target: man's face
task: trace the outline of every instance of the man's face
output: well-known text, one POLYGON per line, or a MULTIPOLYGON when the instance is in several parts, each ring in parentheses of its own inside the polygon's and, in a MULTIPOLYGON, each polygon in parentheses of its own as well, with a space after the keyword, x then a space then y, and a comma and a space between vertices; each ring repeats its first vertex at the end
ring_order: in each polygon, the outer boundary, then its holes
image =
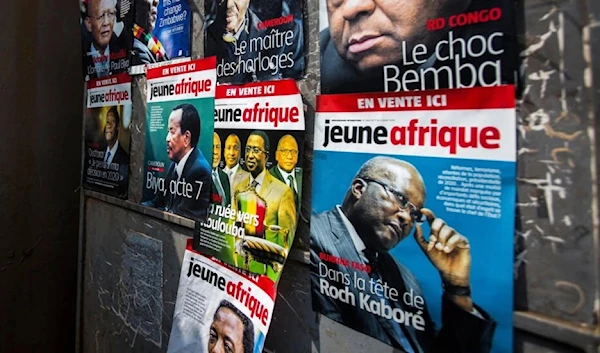
POLYGON ((226 25, 226 31, 233 33, 237 32, 243 23, 249 4, 249 0, 227 0, 226 25))
POLYGON ((219 165, 221 158, 221 143, 219 135, 216 133, 214 133, 213 138, 213 156, 212 167, 215 168, 219 165))
POLYGON ((189 131, 182 133, 180 124, 182 115, 182 109, 178 109, 171 112, 168 123, 168 133, 166 138, 167 146, 167 151, 169 159, 177 163, 178 163, 189 150, 191 141, 191 136, 189 131))
POLYGON ((118 128, 115 117, 112 113, 108 113, 106 119, 106 124, 105 128, 104 133, 105 138, 108 144, 112 146, 115 143, 118 136, 118 128))
POLYGON ((402 41, 406 42, 407 53, 406 58, 411 58, 412 47, 420 43, 427 45, 431 54, 431 45, 444 35, 444 31, 429 32, 426 28, 426 20, 448 15, 450 11, 457 12, 465 10, 471 0, 327 0, 327 7, 329 22, 329 29, 334 46, 341 57, 347 60, 360 71, 366 71, 375 69, 387 64, 398 63, 402 57, 402 41))
MULTIPOLYGON (((410 213, 410 207, 401 207, 395 194, 377 182, 356 180, 353 183, 353 189, 357 184, 362 185, 362 192, 356 203, 350 219, 360 235, 366 235, 363 240, 368 248, 378 251, 387 251, 394 247, 410 233, 414 223, 410 213)), ((385 184, 404 196, 419 209, 424 205, 424 187, 421 181, 412 175, 406 167, 394 164, 385 167, 390 173, 381 173, 371 178, 385 184)))
POLYGON ((291 136, 284 136, 278 144, 278 148, 276 152, 276 160, 280 168, 287 172, 292 172, 296 165, 298 160, 298 145, 295 139, 291 136))
POLYGON ((159 1, 157 0, 136 0, 136 23, 140 26, 147 30, 148 32, 152 32, 154 30, 157 17, 157 8, 159 1))
POLYGON ((257 176, 262 172, 265 167, 267 158, 264 146, 264 141, 262 137, 257 135, 250 135, 247 141, 246 147, 245 160, 247 170, 251 173, 253 177, 257 176))
POLYGON ((239 138, 233 135, 229 135, 225 142, 225 150, 224 155, 226 166, 229 168, 233 168, 238 164, 240 157, 240 143, 239 138))
POLYGON ((114 4, 114 0, 90 0, 88 4, 88 17, 85 18, 86 29, 91 32, 95 46, 102 49, 107 47, 113 34, 113 29, 116 17, 116 10, 114 4))
POLYGON ((229 308, 221 307, 217 312, 210 328, 208 347, 208 353, 244 353, 243 338, 244 327, 243 323, 237 315, 232 311, 229 308))

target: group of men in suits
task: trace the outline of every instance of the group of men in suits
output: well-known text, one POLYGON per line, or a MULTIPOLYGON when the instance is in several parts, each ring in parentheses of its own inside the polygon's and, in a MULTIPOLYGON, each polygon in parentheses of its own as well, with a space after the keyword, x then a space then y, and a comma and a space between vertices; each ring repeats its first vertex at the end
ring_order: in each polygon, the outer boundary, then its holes
MULTIPOLYGON (((293 239, 300 202, 302 175, 300 168, 296 168, 299 150, 297 140, 291 135, 285 135, 279 141, 275 152, 277 164, 270 169, 266 168, 270 150, 270 139, 264 131, 256 130, 249 135, 244 152, 244 166, 240 166, 241 154, 241 140, 236 134, 231 134, 225 139, 224 154, 225 166, 222 170, 220 166, 222 146, 220 136, 214 132, 212 179, 213 183, 211 199, 213 203, 238 209, 236 195, 251 189, 266 202, 265 226, 275 225, 286 231, 288 239, 293 239)), ((282 233, 272 234, 267 231, 266 239, 282 246, 285 242, 282 233)))
MULTIPOLYGON (((225 206, 230 205, 234 196, 235 186, 241 181, 247 179, 249 173, 246 166, 242 167, 240 164, 241 156, 241 142, 239 138, 236 134, 231 134, 226 138, 224 149, 219 134, 215 132, 213 136, 213 146, 212 177, 213 183, 211 200, 215 203, 225 206), (220 167, 222 159, 224 159, 224 168, 220 167)), ((277 164, 267 170, 271 175, 288 186, 293 196, 295 208, 299 212, 302 181, 302 172, 301 168, 296 168, 299 150, 297 140, 290 134, 284 136, 279 140, 275 154, 277 164)), ((245 151, 246 155, 244 160, 251 156, 245 151)))

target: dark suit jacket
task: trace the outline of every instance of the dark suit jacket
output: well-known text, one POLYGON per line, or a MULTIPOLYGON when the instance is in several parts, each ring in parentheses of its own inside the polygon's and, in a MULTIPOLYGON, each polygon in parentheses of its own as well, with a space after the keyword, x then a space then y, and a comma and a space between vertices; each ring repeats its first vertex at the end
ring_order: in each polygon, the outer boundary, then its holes
MULTIPOLYGON (((296 207, 296 212, 299 213, 300 211, 301 202, 302 184, 302 170, 299 168, 295 168, 293 175, 296 182, 297 194, 293 189, 292 191, 294 195, 294 199, 296 207)), ((269 168, 269 173, 279 180, 287 185, 287 180, 284 180, 283 176, 276 165, 270 169, 269 168)))
POLYGON ((184 166, 180 180, 192 185, 191 199, 170 193, 170 185, 172 180, 175 184, 178 180, 175 168, 175 163, 172 163, 166 175, 165 182, 166 194, 158 193, 154 200, 143 203, 144 205, 159 208, 195 220, 205 220, 207 216, 211 190, 211 167, 202 153, 198 148, 194 148, 187 160, 184 166))
POLYGON ((157 61, 149 48, 136 38, 133 38, 133 46, 132 65, 136 65, 154 63, 157 61))
MULTIPOLYGON (((322 294, 319 289, 319 265, 322 261, 319 257, 321 252, 359 263, 365 263, 357 251, 338 211, 335 207, 334 209, 320 214, 314 214, 311 218, 311 238, 310 259, 313 308, 327 317, 397 348, 403 349, 402 339, 393 326, 398 324, 414 352, 425 353, 431 352, 442 353, 480 353, 489 352, 496 323, 480 308, 476 307, 485 319, 478 317, 461 309, 444 296, 442 307, 442 329, 437 333, 426 307, 422 312, 425 323, 425 330, 421 331, 409 325, 400 324, 359 308, 359 290, 352 285, 348 286, 356 298, 356 307, 322 294)), ((423 296, 418 281, 410 271, 387 253, 380 253, 376 271, 384 281, 397 289, 401 297, 404 293, 412 291, 414 296, 423 296)), ((327 267, 348 275, 353 279, 355 275, 364 279, 368 286, 371 277, 364 272, 353 270, 349 267, 326 262, 327 267)), ((389 301, 392 306, 407 312, 415 313, 419 309, 406 305, 401 298, 396 302, 389 301)), ((329 285, 344 288, 342 284, 329 280, 329 285)))
POLYGON ((214 180, 212 186, 212 193, 211 198, 212 202, 216 204, 220 204, 226 206, 230 204, 231 200, 231 189, 228 176, 222 169, 217 167, 218 180, 222 186, 224 194, 221 195, 214 180))
POLYGON ((118 181, 117 190, 119 196, 123 197, 127 196, 129 169, 129 155, 122 147, 120 142, 114 156, 113 155, 112 163, 116 163, 119 164, 118 172, 120 180, 118 181))
MULTIPOLYGON (((88 68, 92 68, 95 70, 95 68, 92 56, 87 54, 90 50, 91 42, 85 42, 83 49, 83 67, 84 77, 88 75, 90 79, 91 78, 103 77, 125 71, 127 70, 127 67, 123 68, 124 69, 113 71, 110 67, 109 63, 109 72, 103 72, 100 76, 95 72, 93 74, 89 74, 88 68)), ((124 54, 124 58, 129 56, 126 52, 122 53, 121 51, 127 51, 121 44, 118 37, 113 33, 113 34, 109 43, 110 54, 113 55, 120 54, 124 54)), ((90 36, 91 39, 91 33, 90 36)))

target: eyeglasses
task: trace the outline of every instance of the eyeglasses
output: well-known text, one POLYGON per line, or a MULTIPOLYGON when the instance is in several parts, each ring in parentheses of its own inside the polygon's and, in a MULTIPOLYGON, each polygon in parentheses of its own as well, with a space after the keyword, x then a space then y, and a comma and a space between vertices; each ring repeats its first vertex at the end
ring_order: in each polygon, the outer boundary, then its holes
POLYGON ((408 210, 414 222, 422 222, 423 216, 419 208, 418 208, 412 203, 408 199, 405 195, 389 186, 389 185, 383 182, 374 179, 368 178, 360 178, 366 182, 372 182, 378 184, 383 187, 387 194, 391 198, 402 208, 408 210))
POLYGON ((116 17, 116 11, 107 11, 102 14, 102 15, 95 17, 94 17, 97 21, 102 22, 104 22, 105 18, 108 18, 109 21, 113 21, 116 17))
POLYGON ((262 150, 257 147, 251 146, 247 146, 245 149, 246 154, 250 154, 251 153, 256 155, 260 153, 261 152, 266 153, 266 151, 262 150))
POLYGON ((297 156, 298 154, 298 150, 286 149, 282 149, 280 150, 276 150, 281 153, 285 156, 297 156))

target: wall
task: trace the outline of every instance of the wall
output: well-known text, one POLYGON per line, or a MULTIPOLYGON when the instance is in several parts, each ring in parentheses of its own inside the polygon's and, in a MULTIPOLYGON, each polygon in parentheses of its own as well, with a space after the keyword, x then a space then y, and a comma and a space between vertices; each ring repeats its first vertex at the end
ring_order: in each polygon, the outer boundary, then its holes
POLYGON ((80 182, 82 87, 79 39, 78 35, 77 6, 72 2, 24 1, 1 1, 0 6, 2 17, 0 25, 2 56, 0 60, 0 165, 0 290, 0 352, 70 352, 74 350, 76 303, 78 225, 80 198, 78 187, 80 182))
MULTIPOLYGON (((523 82, 518 111, 519 157, 516 233, 505 236, 515 236, 516 246, 515 264, 516 292, 515 297, 516 352, 598 352, 600 339, 598 324, 600 240, 598 235, 596 133, 599 94, 594 83, 600 79, 600 30, 594 16, 600 15, 600 4, 594 0, 527 0, 516 6, 519 19, 523 82)), ((84 284, 81 329, 83 352, 166 352, 185 237, 192 234, 192 223, 180 217, 146 209, 138 205, 142 188, 142 166, 145 123, 144 92, 145 80, 142 76, 134 81, 134 129, 129 201, 122 201, 88 191, 85 206, 86 214, 84 284)), ((366 351, 393 352, 390 348, 311 312, 307 264, 308 221, 300 223, 294 250, 283 274, 271 329, 264 348, 268 352, 362 352, 366 351)), ((307 107, 307 147, 311 144, 315 97, 318 87, 318 0, 308 0, 308 69, 306 78, 299 82, 307 107)), ((194 2, 194 54, 200 54, 202 18, 199 14, 200 2, 194 2)), ((310 214, 310 162, 305 172, 303 210, 305 218, 310 214)), ((311 151, 307 148, 306 160, 311 162, 311 151)))

